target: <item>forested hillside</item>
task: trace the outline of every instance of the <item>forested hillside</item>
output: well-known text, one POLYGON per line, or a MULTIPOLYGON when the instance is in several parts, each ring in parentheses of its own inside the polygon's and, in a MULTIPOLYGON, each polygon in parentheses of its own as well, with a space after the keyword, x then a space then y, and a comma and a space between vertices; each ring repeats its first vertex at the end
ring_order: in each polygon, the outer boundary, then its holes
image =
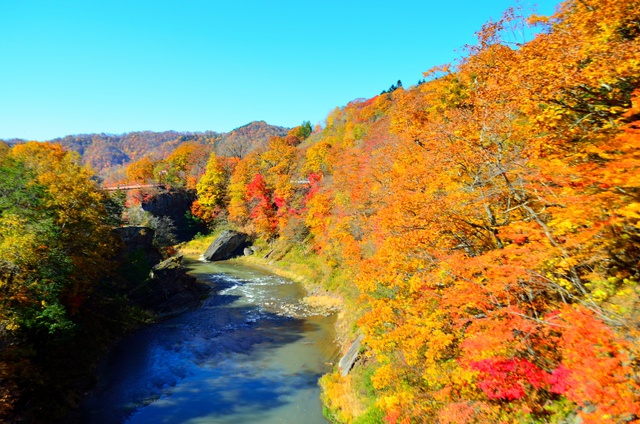
MULTIPOLYGON (((198 304, 209 288, 184 275, 178 261, 169 261, 150 274, 151 268, 162 259, 164 248, 175 241, 173 221, 166 217, 181 205, 182 193, 165 193, 165 215, 156 216, 136 208, 141 226, 121 228, 126 196, 122 193, 105 191, 92 171, 81 163, 79 154, 52 143, 28 142, 11 147, 0 142, 0 422, 56 423, 80 402, 84 393, 93 388, 97 361, 117 338, 162 316, 170 316, 198 304)), ((156 213, 164 205, 154 205, 156 213)), ((186 197, 186 209, 192 197, 186 197)))
POLYGON ((296 127, 285 137, 272 137, 265 149, 234 160, 212 154, 198 184, 193 213, 213 225, 226 222, 271 244, 270 259, 301 269, 305 267, 329 289, 344 294, 350 334, 364 333, 364 352, 356 369, 344 378, 337 372, 322 379, 327 414, 336 422, 435 422, 439 423, 554 422, 619 423, 637 421, 640 417, 638 289, 640 250, 640 2, 601 0, 568 0, 553 17, 522 17, 517 10, 507 11, 501 20, 487 23, 478 34, 478 41, 458 63, 431 69, 418 86, 391 90, 371 99, 355 101, 330 113, 323 128, 309 135, 310 128, 296 127), (540 33, 528 42, 513 37, 532 24, 540 33))
MULTIPOLYGON (((60 144, 66 149, 78 152, 81 156, 83 163, 90 166, 109 181, 116 181, 123 178, 122 171, 122 166, 144 158, 155 160, 161 160, 165 158, 180 145, 188 142, 204 146, 210 146, 223 155, 241 157, 253 150, 264 146, 269 138, 275 136, 283 136, 287 133, 288 128, 270 125, 263 121, 255 121, 226 133, 220 133, 212 131, 200 132, 179 132, 175 131, 155 132, 151 131, 133 132, 121 134, 88 134, 70 135, 52 140, 48 142, 60 144)), ((5 142, 14 144, 27 141, 26 140, 12 139, 5 142)))

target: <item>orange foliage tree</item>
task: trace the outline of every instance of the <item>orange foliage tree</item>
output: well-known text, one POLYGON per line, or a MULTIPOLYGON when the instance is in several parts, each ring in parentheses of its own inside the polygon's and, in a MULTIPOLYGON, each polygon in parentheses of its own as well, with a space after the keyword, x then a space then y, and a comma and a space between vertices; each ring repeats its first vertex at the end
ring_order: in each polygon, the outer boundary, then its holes
MULTIPOLYGON (((634 421, 640 414, 640 387, 635 360, 639 353, 640 179, 640 2, 604 0, 567 0, 552 17, 525 17, 513 8, 478 32, 478 42, 456 66, 441 66, 424 74, 429 81, 337 108, 326 118, 326 126, 297 147, 296 134, 270 140, 266 149, 242 159, 231 176, 229 214, 232 221, 270 239, 283 232, 292 217, 304 216, 309 241, 328 265, 354 276, 354 284, 340 287, 348 295, 358 294, 358 328, 364 333, 368 366, 375 370, 369 379, 376 398, 368 411, 382 411, 386 422, 561 422, 577 415, 585 422, 614 423, 634 421), (528 42, 509 36, 532 24, 541 32, 528 42)), ((351 379, 333 375, 327 387, 343 396, 353 387, 351 379)), ((345 409, 350 402, 325 396, 330 408, 345 409)), ((336 415, 351 421, 357 414, 342 409, 336 415)))

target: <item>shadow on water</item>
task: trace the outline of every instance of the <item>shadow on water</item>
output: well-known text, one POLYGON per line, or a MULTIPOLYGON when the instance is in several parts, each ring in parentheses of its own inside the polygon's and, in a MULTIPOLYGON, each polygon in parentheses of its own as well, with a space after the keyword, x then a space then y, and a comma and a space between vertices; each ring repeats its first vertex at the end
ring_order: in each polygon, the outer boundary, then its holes
MULTIPOLYGON (((242 292, 243 286, 254 282, 216 274, 194 273, 200 279, 213 285, 212 294, 198 309, 142 330, 126 338, 113 349, 102 367, 99 385, 94 394, 84 403, 81 421, 99 424, 127 423, 227 423, 256 422, 269 415, 272 410, 298 408, 300 393, 310 392, 310 396, 318 396, 317 381, 322 372, 317 365, 308 361, 309 356, 317 356, 306 337, 321 329, 318 324, 307 319, 296 318, 267 311, 258 303, 252 304, 242 292)), ((290 422, 276 417, 267 422, 290 422)), ((323 422, 321 415, 319 420, 306 422, 323 422)))
MULTIPOLYGON (((274 379, 254 378, 247 376, 234 376, 232 380, 214 381, 188 385, 169 398, 157 400, 145 410, 144 416, 132 422, 157 423, 172 423, 194 421, 208 417, 213 410, 220 421, 224 421, 225 416, 250 416, 259 414, 264 415, 271 409, 279 408, 288 402, 288 397, 298 390, 304 389, 317 382, 320 374, 308 372, 300 374, 297 378, 283 386, 281 382, 274 379), (203 410, 201 404, 204 396, 208 397, 208 408, 203 410)), ((241 420, 237 422, 246 422, 241 420)))

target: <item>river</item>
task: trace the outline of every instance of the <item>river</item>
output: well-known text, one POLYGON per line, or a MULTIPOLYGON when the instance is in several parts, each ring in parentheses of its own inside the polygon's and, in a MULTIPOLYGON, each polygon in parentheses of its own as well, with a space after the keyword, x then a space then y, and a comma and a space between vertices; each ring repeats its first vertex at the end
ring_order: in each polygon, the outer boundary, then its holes
POLYGON ((185 260, 190 273, 213 287, 211 296, 197 309, 148 327, 125 338, 113 348, 101 367, 98 386, 94 394, 85 402, 82 421, 99 424, 186 423, 283 423, 326 424, 319 398, 318 377, 330 370, 337 354, 333 331, 334 318, 312 309, 300 301, 305 294, 298 284, 260 269, 229 262, 207 263, 185 260))

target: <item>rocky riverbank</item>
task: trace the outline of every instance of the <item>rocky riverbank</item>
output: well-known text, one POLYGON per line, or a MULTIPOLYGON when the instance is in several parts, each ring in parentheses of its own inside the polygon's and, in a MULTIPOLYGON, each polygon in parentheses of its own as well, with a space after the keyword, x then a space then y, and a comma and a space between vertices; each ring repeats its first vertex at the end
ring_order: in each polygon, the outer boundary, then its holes
POLYGON ((271 248, 267 249, 256 245, 252 245, 250 237, 235 231, 225 230, 217 234, 201 238, 192 242, 181 245, 180 252, 190 256, 199 257, 206 260, 217 260, 221 258, 263 269, 272 273, 300 283, 305 290, 306 294, 301 303, 325 315, 337 314, 336 326, 337 342, 342 346, 346 345, 352 336, 349 332, 344 310, 345 300, 339 293, 325 289, 320 280, 311 278, 276 260, 273 254, 276 249, 271 248))
POLYGON ((186 273, 186 269, 182 265, 180 256, 173 257, 163 260, 161 254, 153 244, 153 230, 146 227, 122 227, 116 231, 122 236, 125 247, 122 258, 127 273, 130 278, 125 279, 123 289, 133 306, 142 308, 152 314, 157 319, 176 315, 197 306, 209 291, 209 287, 186 273))

